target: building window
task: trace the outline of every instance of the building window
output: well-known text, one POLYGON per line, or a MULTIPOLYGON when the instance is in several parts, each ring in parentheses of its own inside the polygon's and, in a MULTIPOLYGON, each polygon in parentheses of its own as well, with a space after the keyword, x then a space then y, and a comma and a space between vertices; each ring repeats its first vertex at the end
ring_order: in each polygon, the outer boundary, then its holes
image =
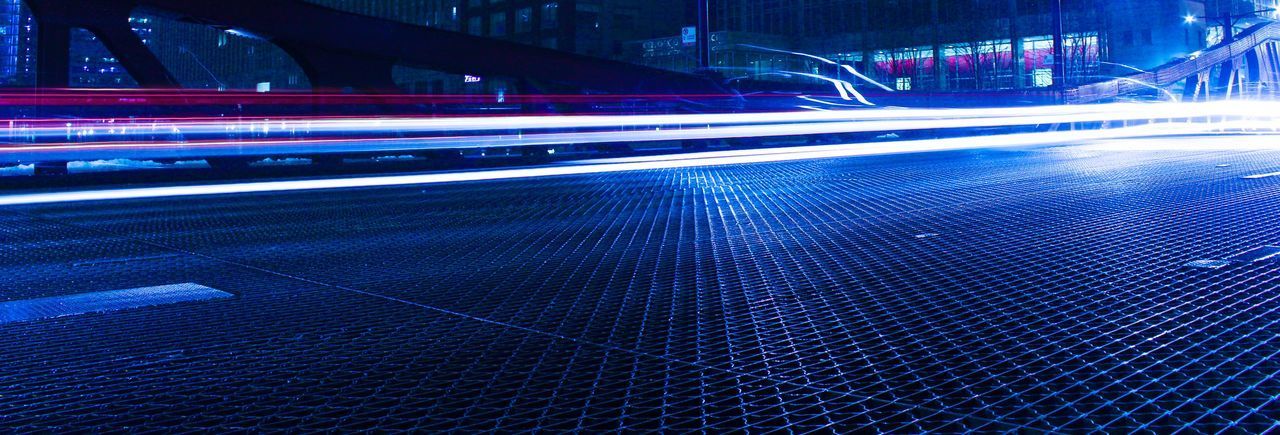
POLYGON ((899 91, 910 91, 912 88, 912 81, 910 77, 901 77, 896 79, 896 89, 899 91))
POLYGON ((1053 76, 1052 69, 1048 68, 1038 68, 1033 71, 1033 85, 1036 87, 1051 87, 1053 84, 1053 76))
POLYGON ((559 27, 559 7, 558 3, 548 3, 543 5, 542 4, 541 17, 541 29, 553 29, 559 27))
POLYGON ((482 21, 480 17, 472 17, 468 19, 467 32, 472 35, 476 35, 478 36, 483 34, 483 25, 482 21))
POLYGON ((503 12, 491 14, 490 21, 490 35, 497 37, 506 36, 507 32, 507 14, 503 12))
POLYGON ((527 33, 533 31, 533 11, 531 7, 527 7, 518 10, 516 13, 516 18, 515 33, 527 33))

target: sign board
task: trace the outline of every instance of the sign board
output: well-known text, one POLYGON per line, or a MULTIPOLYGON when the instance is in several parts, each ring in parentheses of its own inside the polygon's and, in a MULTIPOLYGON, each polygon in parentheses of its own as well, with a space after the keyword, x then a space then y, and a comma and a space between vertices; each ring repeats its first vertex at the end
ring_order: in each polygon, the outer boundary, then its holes
POLYGON ((1038 68, 1033 70, 1032 80, 1033 78, 1033 86, 1044 88, 1053 86, 1053 73, 1052 69, 1046 68, 1038 68))
POLYGON ((681 38, 683 45, 688 46, 696 45, 698 37, 697 32, 696 26, 682 27, 681 38))

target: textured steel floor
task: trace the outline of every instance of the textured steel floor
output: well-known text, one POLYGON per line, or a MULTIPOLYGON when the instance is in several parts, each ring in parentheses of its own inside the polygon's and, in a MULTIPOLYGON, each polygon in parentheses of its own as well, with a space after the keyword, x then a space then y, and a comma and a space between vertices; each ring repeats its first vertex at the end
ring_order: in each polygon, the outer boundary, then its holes
POLYGON ((1219 259, 1280 241, 1280 177, 1246 180, 1241 176, 1280 170, 1280 152, 1106 152, 1076 147, 841 159, 420 187, 63 205, 0 210, 0 301, 188 282, 234 293, 234 298, 0 325, 0 426, 21 429, 265 429, 588 430, 875 429, 885 431, 1042 430, 1265 431, 1280 422, 1280 262, 1235 263, 1219 269, 1188 267, 1194 260, 1219 259))

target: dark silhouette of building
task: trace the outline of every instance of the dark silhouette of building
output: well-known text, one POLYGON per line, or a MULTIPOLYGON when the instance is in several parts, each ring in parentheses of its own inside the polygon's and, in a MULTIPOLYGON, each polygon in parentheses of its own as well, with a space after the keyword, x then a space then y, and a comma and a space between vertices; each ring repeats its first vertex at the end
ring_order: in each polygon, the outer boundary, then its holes
MULTIPOLYGON (((1196 51, 1222 40, 1224 31, 1217 15, 1244 14, 1246 18, 1232 22, 1240 27, 1250 24, 1249 13, 1274 6, 1276 0, 1063 0, 1063 59, 1054 59, 1053 10, 1045 0, 711 0, 712 67, 724 77, 775 80, 819 75, 858 81, 802 53, 844 63, 888 86, 901 90, 976 90, 1047 87, 1056 83, 1052 68, 1061 64, 1067 85, 1084 83, 1194 55, 1196 51)), ((332 9, 491 38, 685 72, 698 68, 694 46, 680 37, 681 29, 694 23, 687 0, 306 0, 332 9)), ((251 34, 178 21, 137 11, 130 25, 183 87, 202 89, 306 89, 312 87, 303 71, 280 48, 251 34)), ((547 90, 551 85, 495 76, 455 74, 396 66, 395 82, 407 91, 421 93, 518 93, 547 90)), ((33 73, 31 16, 20 0, 0 0, 0 84, 29 84, 33 73)), ((136 85, 91 33, 78 29, 72 37, 71 86, 126 87, 136 85)), ((1274 17, 1274 13, 1260 13, 1255 20, 1274 17)))
MULTIPOLYGON (((0 86, 30 86, 34 81, 36 63, 35 45, 38 41, 35 29, 36 23, 33 16, 22 0, 0 0, 0 86)), ((91 32, 80 29, 70 34, 72 55, 70 60, 69 83, 72 87, 99 88, 136 86, 136 82, 122 69, 114 58, 91 32)), ((146 43, 151 43, 152 30, 150 20, 146 18, 136 18, 129 21, 133 29, 146 43)))

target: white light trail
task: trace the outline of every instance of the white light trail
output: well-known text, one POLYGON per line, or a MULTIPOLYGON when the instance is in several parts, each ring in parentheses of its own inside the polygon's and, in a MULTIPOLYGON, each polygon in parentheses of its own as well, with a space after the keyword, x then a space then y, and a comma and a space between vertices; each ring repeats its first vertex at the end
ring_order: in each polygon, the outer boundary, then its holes
MULTIPOLYGON (((132 142, 124 141, 28 145, 0 147, 0 161, 18 162, 47 160, 66 161, 93 159, 201 158, 228 155, 297 155, 322 153, 403 152, 419 150, 538 146, 624 142, 639 142, 793 136, 824 134, 1064 124, 1106 121, 1144 121, 1154 119, 1186 119, 1202 116, 1223 116, 1242 109, 1236 105, 1219 107, 1225 109, 1220 112, 1204 111, 1204 106, 1167 104, 1131 104, 1092 107, 1123 110, 1086 110, 1058 113, 1053 110, 1030 108, 1023 113, 1008 115, 1005 111, 970 110, 965 114, 1004 113, 1004 116, 885 119, 868 118, 860 121, 770 123, 715 126, 697 124, 666 128, 613 131, 562 132, 519 134, 484 134, 397 138, 213 140, 180 142, 132 142)), ((1265 114, 1253 115, 1262 126, 1279 126, 1265 114)), ((815 111, 809 113, 824 115, 840 113, 815 111)))
POLYGON ((895 92, 896 90, 885 85, 864 75, 851 66, 842 64, 841 67, 850 73, 862 80, 872 84, 886 91, 891 92, 895 92))
POLYGON ((905 109, 791 112, 745 114, 688 115, 590 116, 569 120, 541 117, 499 117, 458 120, 452 119, 412 119, 394 123, 384 120, 327 120, 331 128, 361 131, 388 129, 397 132, 411 131, 415 128, 442 128, 436 120, 455 127, 458 121, 476 126, 514 124, 533 118, 548 124, 564 120, 566 125, 582 125, 578 121, 605 124, 614 121, 614 129, 592 131, 542 132, 535 130, 496 134, 471 131, 447 131, 448 135, 396 137, 337 136, 224 139, 173 141, 142 141, 93 139, 83 142, 0 146, 0 162, 63 161, 125 159, 139 160, 168 158, 191 159, 224 156, 276 156, 374 152, 408 152, 417 150, 569 145, 578 144, 791 136, 822 134, 1043 125, 1064 125, 1072 123, 1177 120, 1213 125, 1219 119, 1251 120, 1257 129, 1273 129, 1280 125, 1275 118, 1280 105, 1267 102, 1230 102, 1186 104, 1122 104, 985 109, 905 109), (650 122, 655 118, 675 125, 627 128, 628 123, 650 122))
POLYGON ((882 84, 860 73, 850 65, 839 63, 830 59, 810 54, 799 52, 776 49, 748 44, 739 44, 740 47, 772 52, 795 55, 812 59, 831 65, 838 65, 845 70, 862 80, 872 84, 888 92, 895 92, 896 90, 882 84))
POLYGON ((1244 179, 1258 179, 1269 178, 1273 177, 1280 176, 1280 172, 1273 172, 1269 173, 1250 175, 1242 177, 1244 179))
MULTIPOLYGON (((223 135, 252 134, 287 136, 293 134, 355 134, 479 132, 498 130, 536 131, 558 129, 624 129, 687 126, 838 122, 884 120, 941 119, 1083 114, 1114 115, 1145 113, 1153 117, 1218 115, 1223 116, 1249 116, 1280 112, 1278 102, 1226 102, 1163 104, 1124 103, 1076 106, 1049 106, 998 108, 859 110, 823 112, 801 111, 754 113, 656 115, 495 116, 451 118, 298 118, 242 120, 174 119, 133 122, 112 119, 39 121, 11 120, 6 129, 10 138, 57 138, 71 136, 97 137, 118 140, 167 134, 200 135, 223 135)), ((848 89, 834 80, 825 78, 847 94, 848 89)))
POLYGON ((867 100, 849 83, 843 80, 834 79, 820 75, 808 73, 784 71, 782 73, 817 79, 831 83, 836 89, 841 99, 849 101, 856 100, 860 103, 867 106, 874 106, 876 105, 867 100))
POLYGON ((522 179, 544 177, 729 165, 910 153, 1031 146, 1097 140, 1202 134, 1221 128, 1215 125, 1184 123, 1155 125, 1105 130, 1051 132, 893 142, 781 148, 704 153, 623 160, 601 161, 590 164, 448 173, 238 183, 23 194, 0 196, 0 207, 92 201, 107 201, 219 195, 439 184, 465 182, 522 179))

